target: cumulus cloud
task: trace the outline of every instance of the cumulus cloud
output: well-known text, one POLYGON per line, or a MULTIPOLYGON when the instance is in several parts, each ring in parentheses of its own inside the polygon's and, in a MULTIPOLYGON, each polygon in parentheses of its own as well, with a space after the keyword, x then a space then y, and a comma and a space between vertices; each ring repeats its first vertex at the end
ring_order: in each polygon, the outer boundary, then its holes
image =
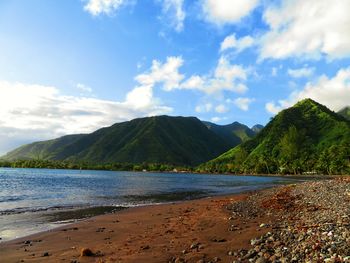
POLYGON ((219 60, 214 72, 210 74, 204 76, 200 76, 196 75, 192 76, 186 80, 177 88, 184 89, 192 89, 199 90, 209 95, 217 94, 223 91, 230 91, 238 93, 242 93, 246 92, 248 88, 245 84, 248 75, 250 70, 240 65, 231 64, 229 60, 225 56, 221 56, 219 60))
POLYGON ((218 25, 227 24, 231 24, 239 22, 242 18, 246 16, 253 10, 256 8, 259 2, 258 0, 234 0, 236 1, 228 0, 202 0, 202 7, 204 15, 207 21, 218 25))
POLYGON ((218 113, 225 113, 229 111, 229 108, 223 104, 221 104, 215 107, 215 111, 218 113))
POLYGON ((349 106, 350 98, 350 68, 346 68, 344 69, 340 69, 334 77, 330 78, 324 75, 320 77, 314 82, 308 82, 302 90, 293 92, 287 99, 278 101, 278 103, 270 102, 265 105, 266 110, 274 115, 283 109, 291 106, 296 102, 306 98, 310 98, 318 102, 327 106, 332 110, 337 111, 346 106, 349 106))
POLYGON ((16 83, 0 81, 0 154, 22 144, 37 140, 44 140, 60 136, 66 134, 90 132, 98 128, 118 122, 127 120, 142 116, 149 116, 169 113, 173 110, 169 107, 163 106, 159 100, 153 97, 153 93, 151 87, 136 87, 127 94, 125 100, 120 102, 80 96, 79 97, 67 96, 61 93, 59 89, 55 87, 21 83, 16 83))
POLYGON ((181 57, 167 57, 166 63, 162 63, 159 61, 153 60, 151 68, 148 72, 139 75, 135 77, 135 80, 141 84, 139 85, 146 86, 153 86, 157 83, 163 84, 163 89, 167 91, 171 91, 172 90, 180 87, 180 82, 184 79, 184 75, 179 73, 179 68, 183 65, 184 61, 181 57))
POLYGON ((288 73, 291 77, 296 78, 309 77, 313 75, 315 70, 315 68, 305 67, 297 69, 288 69, 288 73))
POLYGON ((261 46, 260 59, 268 58, 281 59, 297 56, 296 57, 317 59, 325 55, 329 59, 341 58, 350 56, 350 36, 349 32, 350 24, 350 18, 349 14, 350 6, 350 1, 346 0, 339 0, 331 2, 327 0, 298 0, 292 1, 284 0, 278 5, 269 6, 264 12, 263 19, 270 28, 270 31, 263 36, 261 40, 261 46))
POLYGON ((85 6, 84 5, 84 10, 85 10, 94 16, 97 16, 101 14, 105 14, 110 15, 121 7, 127 4, 129 4, 132 2, 129 0, 88 0, 85 6))
POLYGON ((233 104, 239 108, 240 109, 244 111, 248 111, 249 109, 250 104, 256 100, 254 98, 250 98, 238 97, 240 98, 236 98, 233 102, 233 104))
POLYGON ((221 44, 221 46, 220 51, 222 52, 229 49, 235 49, 235 53, 239 53, 245 49, 251 47, 254 43, 254 39, 250 36, 245 36, 241 38, 237 39, 234 33, 225 38, 221 44))
POLYGON ((168 18, 166 20, 170 22, 171 26, 174 27, 175 31, 180 32, 183 30, 184 26, 184 21, 186 17, 186 13, 184 10, 183 6, 184 0, 163 0, 162 3, 162 7, 164 15, 168 18))

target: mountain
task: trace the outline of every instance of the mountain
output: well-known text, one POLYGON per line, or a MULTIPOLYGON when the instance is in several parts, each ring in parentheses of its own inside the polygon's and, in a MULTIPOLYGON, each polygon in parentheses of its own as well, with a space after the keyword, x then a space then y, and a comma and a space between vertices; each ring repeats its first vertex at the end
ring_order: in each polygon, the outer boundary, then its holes
POLYGON ((256 133, 248 127, 238 122, 235 122, 231 124, 225 125, 218 125, 210 122, 206 122, 204 120, 203 122, 208 129, 212 131, 226 141, 230 147, 233 147, 239 144, 252 138, 256 135, 256 133))
POLYGON ((349 106, 347 107, 346 107, 339 111, 338 114, 342 115, 344 117, 349 120, 350 120, 350 106, 349 106))
POLYGON ((260 124, 257 124, 255 125, 250 129, 255 132, 255 134, 259 133, 264 127, 264 126, 260 124))
POLYGON ((239 145, 218 157, 198 167, 198 171, 215 172, 252 173, 258 174, 269 173, 295 173, 293 174, 306 173, 350 174, 350 122, 346 120, 326 107, 310 99, 307 99, 299 102, 291 108, 282 111, 272 119, 262 131, 254 138, 239 145))
POLYGON ((121 163, 161 163, 179 165, 197 165, 214 158, 231 148, 230 144, 223 138, 207 128, 201 121, 194 117, 180 117, 159 116, 136 119, 112 125, 112 126, 100 129, 90 134, 71 135, 52 140, 32 143, 18 148, 5 155, 3 159, 8 160, 31 159, 85 161, 95 163, 120 162, 121 163))

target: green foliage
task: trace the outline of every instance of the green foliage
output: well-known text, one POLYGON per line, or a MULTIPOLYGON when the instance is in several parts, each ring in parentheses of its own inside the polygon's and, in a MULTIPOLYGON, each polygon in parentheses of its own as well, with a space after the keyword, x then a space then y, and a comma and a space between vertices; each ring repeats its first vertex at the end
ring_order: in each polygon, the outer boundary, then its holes
POLYGON ((338 112, 338 114, 349 120, 350 120, 350 107, 346 107, 344 108, 338 112))
POLYGON ((36 168, 59 169, 94 170, 126 171, 160 171, 175 172, 189 172, 193 171, 193 168, 185 166, 175 166, 170 164, 144 163, 140 164, 122 163, 103 163, 79 162, 62 161, 52 160, 20 160, 12 161, 0 160, 0 167, 17 168, 36 168))
POLYGON ((197 171, 208 172, 223 172, 259 174, 300 174, 305 173, 310 174, 314 173, 331 174, 350 174, 350 123, 342 117, 320 104, 310 99, 306 99, 298 103, 294 106, 281 112, 271 120, 265 128, 254 138, 239 145, 218 157, 198 167, 197 171))
POLYGON ((65 136, 54 140, 34 143, 23 146, 7 154, 3 158, 7 160, 56 160, 73 162, 104 163, 130 163, 134 164, 151 163, 159 163, 177 165, 196 165, 209 160, 217 156, 231 148, 224 139, 208 129, 201 121, 193 117, 180 117, 158 116, 157 117, 141 118, 126 122, 115 124, 109 127, 100 129, 90 134, 65 136))
POLYGON ((256 132, 251 129, 245 125, 242 124, 238 122, 235 122, 231 124, 225 125, 219 125, 209 122, 203 122, 206 126, 207 128, 215 133, 223 139, 224 139, 227 144, 231 147, 233 147, 237 145, 254 137, 258 132, 256 132))

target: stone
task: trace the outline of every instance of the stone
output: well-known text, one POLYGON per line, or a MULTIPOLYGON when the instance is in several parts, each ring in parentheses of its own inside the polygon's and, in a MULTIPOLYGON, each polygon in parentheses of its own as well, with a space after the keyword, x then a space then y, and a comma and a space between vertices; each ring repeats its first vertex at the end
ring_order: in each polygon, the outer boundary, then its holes
POLYGON ((264 257, 260 257, 254 262, 257 263, 266 263, 267 261, 264 257))
POLYGON ((82 248, 80 254, 81 257, 90 257, 95 255, 92 251, 91 249, 87 248, 82 248))

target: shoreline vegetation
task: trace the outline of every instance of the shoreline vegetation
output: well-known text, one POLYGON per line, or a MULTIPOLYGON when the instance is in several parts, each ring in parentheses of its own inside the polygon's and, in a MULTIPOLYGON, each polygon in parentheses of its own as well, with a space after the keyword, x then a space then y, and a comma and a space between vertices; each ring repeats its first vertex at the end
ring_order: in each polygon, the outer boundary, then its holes
POLYGON ((147 172, 163 172, 186 173, 222 174, 235 175, 269 176, 284 176, 288 175, 295 176, 332 176, 330 177, 339 176, 346 176, 350 174, 347 170, 344 172, 332 173, 329 169, 323 170, 303 171, 300 173, 294 173, 294 171, 285 169, 284 171, 268 171, 264 170, 257 171, 225 169, 225 165, 221 164, 218 164, 210 169, 201 167, 190 167, 178 166, 170 164, 149 164, 145 163, 141 164, 123 163, 116 163, 96 164, 88 162, 71 162, 65 161, 43 160, 18 160, 14 161, 0 160, 0 168, 27 168, 50 169, 61 169, 84 170, 120 171, 147 172))
POLYGON ((115 213, 92 218, 71 225, 67 225, 53 230, 6 242, 0 243, 0 257, 3 262, 56 262, 60 261, 75 262, 245 262, 350 262, 350 216, 350 178, 345 177, 326 180, 305 182, 235 195, 215 197, 169 204, 132 208, 115 213))

